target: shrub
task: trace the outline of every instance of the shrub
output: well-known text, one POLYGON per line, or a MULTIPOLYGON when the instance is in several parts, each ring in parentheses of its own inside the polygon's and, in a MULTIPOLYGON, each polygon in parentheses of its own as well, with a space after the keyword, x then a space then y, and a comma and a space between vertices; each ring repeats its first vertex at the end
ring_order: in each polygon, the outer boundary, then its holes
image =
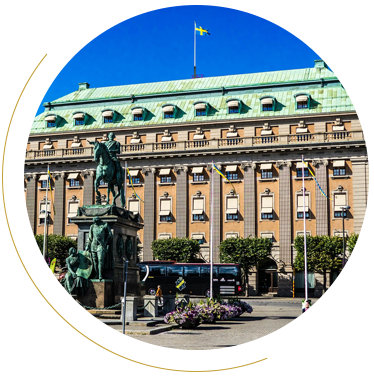
MULTIPOLYGON (((38 312, 34 313, 30 316, 30 324, 32 328, 40 329, 41 331, 45 329, 47 333, 63 333, 72 329, 64 320, 54 312, 47 308, 38 310, 38 312)), ((82 328, 84 317, 72 310, 68 307, 61 307, 59 311, 63 317, 78 329, 82 328)))

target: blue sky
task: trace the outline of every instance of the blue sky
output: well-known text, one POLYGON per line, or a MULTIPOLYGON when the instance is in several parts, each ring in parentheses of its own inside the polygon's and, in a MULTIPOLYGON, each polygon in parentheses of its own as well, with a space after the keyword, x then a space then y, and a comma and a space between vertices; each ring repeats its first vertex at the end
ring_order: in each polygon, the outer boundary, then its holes
POLYGON ((193 74, 194 48, 193 32, 194 22, 211 32, 209 36, 197 36, 197 74, 202 74, 206 77, 313 67, 315 59, 320 59, 316 53, 292 34, 274 24, 256 16, 243 12, 226 8, 209 6, 178 6, 146 13, 118 24, 92 40, 64 67, 48 90, 38 110, 37 115, 44 111, 42 104, 77 90, 79 82, 87 82, 93 87, 100 87, 191 78, 193 74))

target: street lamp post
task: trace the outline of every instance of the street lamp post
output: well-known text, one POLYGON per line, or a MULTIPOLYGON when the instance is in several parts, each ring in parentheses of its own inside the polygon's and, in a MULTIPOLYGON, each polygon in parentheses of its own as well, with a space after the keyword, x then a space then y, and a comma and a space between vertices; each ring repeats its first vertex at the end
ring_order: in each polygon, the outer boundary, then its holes
POLYGON ((343 206, 339 208, 342 210, 343 224, 343 253, 342 266, 343 274, 342 278, 343 282, 342 288, 343 286, 344 307, 345 311, 346 310, 348 309, 347 300, 348 285, 347 284, 348 280, 347 265, 347 260, 345 256, 345 238, 344 221, 345 216, 346 218, 347 211, 352 207, 348 206, 343 206))

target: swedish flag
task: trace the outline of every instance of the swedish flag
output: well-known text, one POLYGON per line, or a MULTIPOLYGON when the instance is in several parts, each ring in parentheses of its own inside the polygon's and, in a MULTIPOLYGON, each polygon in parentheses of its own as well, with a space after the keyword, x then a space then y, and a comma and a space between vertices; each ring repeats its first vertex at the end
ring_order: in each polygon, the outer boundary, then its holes
POLYGON ((198 27, 195 28, 197 34, 201 36, 206 35, 210 35, 210 34, 207 29, 203 29, 200 25, 200 27, 196 28, 198 27))

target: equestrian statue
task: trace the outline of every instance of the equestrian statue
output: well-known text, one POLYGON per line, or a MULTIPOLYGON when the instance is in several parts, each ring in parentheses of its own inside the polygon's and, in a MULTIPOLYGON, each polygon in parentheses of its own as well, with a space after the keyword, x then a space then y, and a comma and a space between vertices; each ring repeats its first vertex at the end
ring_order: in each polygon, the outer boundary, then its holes
POLYGON ((108 136, 108 140, 102 142, 94 141, 96 142, 87 141, 92 145, 94 145, 94 159, 97 164, 95 184, 96 198, 96 204, 101 204, 101 195, 99 189, 100 181, 102 180, 108 184, 107 193, 108 202, 110 197, 110 191, 113 197, 111 205, 115 205, 116 199, 120 196, 122 208, 125 208, 125 201, 123 184, 125 180, 125 175, 124 171, 121 167, 117 155, 121 153, 119 141, 114 140, 115 136, 112 131, 108 136), (115 193, 114 187, 117 186, 117 193, 115 193))

